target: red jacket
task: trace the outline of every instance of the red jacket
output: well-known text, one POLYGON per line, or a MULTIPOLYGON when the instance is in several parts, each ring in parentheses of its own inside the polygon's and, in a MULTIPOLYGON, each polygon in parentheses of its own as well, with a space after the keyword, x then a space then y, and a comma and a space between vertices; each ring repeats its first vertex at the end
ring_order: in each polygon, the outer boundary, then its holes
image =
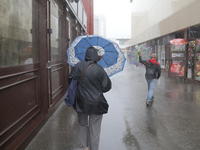
POLYGON ((151 59, 147 60, 148 63, 148 60, 151 64, 155 64, 156 61, 159 66, 160 66, 160 65, 159 61, 158 63, 156 59, 151 59))

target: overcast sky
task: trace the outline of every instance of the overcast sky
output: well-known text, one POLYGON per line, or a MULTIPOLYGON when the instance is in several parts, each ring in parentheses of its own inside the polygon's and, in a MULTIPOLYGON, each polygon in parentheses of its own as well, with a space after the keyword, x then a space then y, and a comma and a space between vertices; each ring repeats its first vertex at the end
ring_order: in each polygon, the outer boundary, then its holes
POLYGON ((106 36, 109 38, 126 38, 131 36, 131 5, 130 0, 93 0, 94 2, 94 14, 98 14, 97 15, 101 14, 105 14, 106 18, 106 36))

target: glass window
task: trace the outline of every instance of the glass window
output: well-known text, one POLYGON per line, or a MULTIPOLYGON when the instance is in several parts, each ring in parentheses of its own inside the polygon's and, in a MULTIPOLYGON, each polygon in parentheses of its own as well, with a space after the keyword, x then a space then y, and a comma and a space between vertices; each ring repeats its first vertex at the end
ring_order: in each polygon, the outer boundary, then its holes
POLYGON ((83 16, 82 18, 83 14, 82 16, 83 12, 83 6, 81 0, 78 4, 78 17, 82 23, 83 21, 83 16))
POLYGON ((30 64, 38 63, 39 61, 39 52, 38 29, 38 2, 35 0, 23 1, 19 3, 13 1, 1 0, 0 3, 0 8, 1 6, 0 13, 0 68, 14 66, 30 64))
POLYGON ((195 71, 194 75, 195 79, 196 80, 200 81, 200 39, 197 39, 196 42, 196 49, 195 64, 195 71))
POLYGON ((173 76, 184 76, 185 72, 185 61, 183 60, 172 60, 171 62, 172 64, 170 70, 170 75, 173 76))
POLYGON ((87 27, 87 16, 85 11, 83 11, 83 24, 86 29, 87 27))
POLYGON ((59 19, 60 14, 61 15, 58 9, 59 8, 55 2, 53 1, 51 4, 51 27, 52 31, 51 38, 51 61, 62 60, 62 44, 61 27, 61 19, 59 19))
POLYGON ((155 45, 154 53, 158 54, 157 53, 157 45, 155 45))
POLYGON ((164 70, 165 66, 165 45, 162 45, 162 46, 161 50, 162 48, 161 53, 161 62, 160 65, 161 63, 161 68, 163 68, 164 70))
POLYGON ((71 44, 75 38, 74 35, 75 37, 74 28, 74 20, 72 16, 69 16, 69 37, 70 39, 69 44, 71 44))
POLYGON ((185 51, 185 45, 171 45, 171 51, 185 51))
POLYGON ((70 3, 75 13, 76 15, 77 13, 78 3, 77 3, 74 1, 70 0, 70 3))
POLYGON ((73 34, 72 27, 72 21, 70 17, 69 19, 69 37, 70 39, 69 44, 71 44, 73 40, 73 35, 72 32, 73 34))
POLYGON ((158 47, 157 50, 157 60, 161 65, 161 56, 162 46, 160 45, 156 46, 158 47))

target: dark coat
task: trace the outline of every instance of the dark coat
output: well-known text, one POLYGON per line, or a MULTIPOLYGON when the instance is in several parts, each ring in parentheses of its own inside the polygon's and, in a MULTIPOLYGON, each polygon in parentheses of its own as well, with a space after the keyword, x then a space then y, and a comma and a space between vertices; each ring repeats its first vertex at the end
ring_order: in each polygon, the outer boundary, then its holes
MULTIPOLYGON (((161 70, 159 62, 158 63, 157 61, 156 59, 150 59, 146 61, 143 61, 140 55, 139 57, 139 62, 143 64, 147 67, 148 64, 146 63, 150 62, 152 64, 155 64, 155 72, 154 77, 154 79, 159 79, 161 74, 161 70), (156 63, 157 62, 157 63, 157 64, 154 63, 156 63)), ((149 78, 146 73, 145 76, 147 78, 149 78)))
POLYGON ((108 104, 103 94, 105 92, 109 91, 111 88, 111 81, 104 69, 99 65, 96 62, 98 61, 98 57, 97 52, 95 49, 87 49, 85 57, 85 61, 79 62, 73 69, 69 76, 69 82, 70 84, 72 78, 79 79, 84 70, 89 66, 89 65, 94 63, 84 74, 82 77, 78 87, 74 105, 73 106, 76 111, 81 113, 88 114, 96 114, 98 115, 107 113, 109 105, 108 104), (78 69, 76 75, 74 75, 74 71, 78 65, 78 69))

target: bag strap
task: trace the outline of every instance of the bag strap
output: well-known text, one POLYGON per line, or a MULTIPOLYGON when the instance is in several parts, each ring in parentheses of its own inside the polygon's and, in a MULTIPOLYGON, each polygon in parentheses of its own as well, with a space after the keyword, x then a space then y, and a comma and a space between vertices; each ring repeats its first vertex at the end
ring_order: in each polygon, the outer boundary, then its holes
POLYGON ((157 61, 153 64, 151 65, 156 65, 157 63, 157 61))
POLYGON ((78 69, 79 63, 78 63, 74 73, 75 75, 78 69))
POLYGON ((90 65, 85 69, 80 78, 79 81, 79 83, 83 75, 91 66, 95 64, 96 63, 94 63, 90 65))

